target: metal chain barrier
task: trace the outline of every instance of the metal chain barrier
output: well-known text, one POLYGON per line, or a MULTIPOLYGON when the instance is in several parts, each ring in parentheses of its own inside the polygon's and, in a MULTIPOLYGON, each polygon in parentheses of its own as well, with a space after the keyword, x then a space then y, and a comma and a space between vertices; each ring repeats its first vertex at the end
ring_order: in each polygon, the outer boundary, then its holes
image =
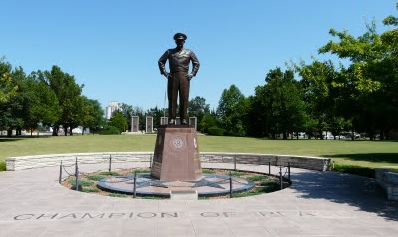
MULTIPOLYGON (((96 171, 93 171, 89 173, 83 172, 79 172, 78 163, 78 158, 76 157, 75 164, 69 165, 63 165, 61 160, 60 171, 60 176, 59 181, 61 184, 62 178, 62 170, 70 177, 72 176, 76 177, 76 189, 78 192, 79 186, 79 176, 87 178, 94 173, 107 172, 103 170, 108 170, 108 172, 112 172, 112 154, 109 157, 109 162, 108 167, 104 169, 100 169, 96 171), (75 168, 75 173, 68 172, 67 168, 75 168)), ((279 172, 276 174, 272 174, 271 169, 271 165, 272 163, 270 159, 268 159, 268 163, 262 161, 261 164, 266 164, 268 167, 268 174, 279 178, 280 187, 283 189, 283 181, 287 179, 291 183, 290 176, 291 172, 290 171, 290 161, 287 167, 279 166, 279 172), (282 170, 284 167, 286 171, 282 172, 282 170), (286 174, 288 174, 288 178, 286 178, 286 174)), ((128 178, 125 174, 125 176, 122 175, 116 178, 121 180, 111 180, 115 177, 109 177, 107 181, 109 183, 120 183, 128 181, 134 181, 134 197, 136 196, 136 192, 137 180, 141 175, 134 172, 134 176, 128 178)), ((250 163, 240 163, 236 153, 234 154, 229 162, 224 161, 220 163, 232 163, 234 168, 231 170, 237 171, 237 164, 241 164, 250 165, 250 163)), ((225 179, 225 183, 229 182, 230 190, 230 198, 233 194, 233 181, 238 183, 243 184, 240 180, 237 180, 230 172, 229 178, 225 179)), ((150 156, 149 165, 151 166, 153 162, 153 155, 150 156)))

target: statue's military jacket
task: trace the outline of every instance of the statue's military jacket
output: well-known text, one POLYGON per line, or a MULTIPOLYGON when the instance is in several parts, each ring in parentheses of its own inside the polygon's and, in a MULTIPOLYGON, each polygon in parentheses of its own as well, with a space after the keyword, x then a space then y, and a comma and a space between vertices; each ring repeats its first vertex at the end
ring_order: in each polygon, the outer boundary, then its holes
POLYGON ((182 48, 180 52, 176 49, 168 49, 160 58, 158 62, 159 67, 161 74, 165 74, 166 72, 165 65, 167 60, 169 60, 169 63, 170 73, 183 72, 188 73, 190 61, 192 61, 193 67, 192 73, 194 77, 196 75, 199 68, 200 64, 196 56, 192 51, 188 49, 182 48))

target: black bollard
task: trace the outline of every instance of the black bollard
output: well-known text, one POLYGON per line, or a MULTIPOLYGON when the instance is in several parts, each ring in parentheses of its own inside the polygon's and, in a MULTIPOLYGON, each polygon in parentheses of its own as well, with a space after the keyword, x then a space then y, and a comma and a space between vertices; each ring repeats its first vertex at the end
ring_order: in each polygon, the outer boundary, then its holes
POLYGON ((236 161, 236 154, 234 157, 234 171, 236 171, 236 164, 237 166, 236 161))
POLYGON ((136 172, 134 172, 134 182, 133 193, 133 197, 136 198, 136 172))
POLYGON ((79 191, 79 177, 78 162, 76 157, 75 170, 75 174, 76 178, 75 189, 77 191, 79 191))
POLYGON ((59 181, 60 185, 62 181, 62 162, 61 160, 60 168, 59 181))
POLYGON ((271 173, 271 163, 270 160, 268 165, 269 167, 268 166, 269 169, 269 176, 271 173))
POLYGON ((229 183, 230 181, 230 198, 234 197, 233 196, 233 192, 232 177, 230 172, 229 183))
POLYGON ((112 161, 112 157, 110 154, 109 163, 109 172, 111 172, 112 161))
POLYGON ((288 179, 290 180, 291 179, 290 166, 290 162, 288 162, 288 179))
POLYGON ((280 167, 280 173, 279 171, 280 177, 280 190, 284 189, 283 188, 283 184, 282 171, 282 167, 280 167))
POLYGON ((152 168, 153 156, 151 153, 150 157, 150 161, 149 168, 151 169, 152 168))

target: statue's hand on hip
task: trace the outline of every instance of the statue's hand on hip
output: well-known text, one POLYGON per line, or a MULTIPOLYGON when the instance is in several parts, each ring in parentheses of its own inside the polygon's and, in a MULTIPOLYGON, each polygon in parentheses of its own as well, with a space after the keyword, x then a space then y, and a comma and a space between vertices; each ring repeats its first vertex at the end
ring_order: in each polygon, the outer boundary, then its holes
POLYGON ((171 76, 171 74, 167 72, 165 72, 164 75, 168 80, 171 76))
POLYGON ((194 77, 192 73, 191 73, 189 74, 188 74, 185 76, 188 81, 189 81, 194 77))

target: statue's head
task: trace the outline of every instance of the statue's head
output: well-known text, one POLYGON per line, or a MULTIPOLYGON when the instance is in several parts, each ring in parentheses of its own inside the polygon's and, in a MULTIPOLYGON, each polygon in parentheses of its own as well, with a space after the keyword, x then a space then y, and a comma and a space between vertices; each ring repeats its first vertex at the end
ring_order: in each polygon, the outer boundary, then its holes
POLYGON ((181 33, 176 33, 173 38, 175 40, 177 47, 183 47, 184 44, 186 39, 187 39, 187 36, 185 34, 181 33))

